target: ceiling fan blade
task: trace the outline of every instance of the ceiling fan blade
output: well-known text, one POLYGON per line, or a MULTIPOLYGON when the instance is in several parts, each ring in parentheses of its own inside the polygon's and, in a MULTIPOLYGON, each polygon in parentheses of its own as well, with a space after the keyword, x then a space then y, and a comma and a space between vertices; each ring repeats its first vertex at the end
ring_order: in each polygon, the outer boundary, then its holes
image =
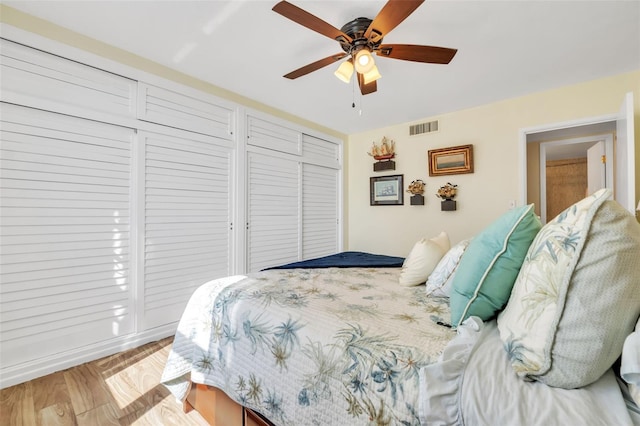
POLYGON ((366 95, 377 91, 377 82, 375 81, 368 83, 370 84, 365 84, 363 75, 359 73, 356 73, 358 78, 358 81, 360 89, 362 95, 366 95))
POLYGON ((289 79, 295 79, 305 75, 322 68, 333 63, 342 59, 348 55, 345 53, 340 53, 322 59, 309 64, 282 76, 289 79))
POLYGON ((402 44, 389 44, 385 45, 380 45, 376 52, 378 56, 417 62, 443 64, 447 64, 452 60, 456 53, 457 49, 429 46, 402 44))
POLYGON ((378 14, 365 32, 364 37, 373 42, 377 41, 391 31, 419 7, 425 0, 389 0, 378 14))
POLYGON ((286 1, 281 1, 272 8, 272 10, 293 21, 301 25, 319 33, 335 40, 343 39, 350 43, 352 42, 352 38, 337 28, 306 11, 286 1))

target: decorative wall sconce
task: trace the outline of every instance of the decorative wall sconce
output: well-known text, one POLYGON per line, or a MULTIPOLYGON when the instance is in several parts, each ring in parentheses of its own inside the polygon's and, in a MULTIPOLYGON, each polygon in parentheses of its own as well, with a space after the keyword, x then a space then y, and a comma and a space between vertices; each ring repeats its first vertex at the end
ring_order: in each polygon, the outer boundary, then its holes
POLYGON ((383 137, 379 146, 374 142, 372 143, 372 147, 368 154, 378 161, 373 166, 373 171, 395 170, 395 161, 391 160, 395 157, 395 143, 393 140, 389 140, 385 137, 383 137))
POLYGON ((435 195, 442 199, 441 204, 441 211, 455 211, 457 206, 456 205, 456 201, 453 200, 457 193, 457 185, 451 184, 449 182, 439 188, 435 195))
POLYGON ((422 194, 424 193, 425 185, 422 180, 418 179, 411 182, 408 187, 407 192, 413 194, 410 198, 410 205, 424 205, 424 197, 422 194))

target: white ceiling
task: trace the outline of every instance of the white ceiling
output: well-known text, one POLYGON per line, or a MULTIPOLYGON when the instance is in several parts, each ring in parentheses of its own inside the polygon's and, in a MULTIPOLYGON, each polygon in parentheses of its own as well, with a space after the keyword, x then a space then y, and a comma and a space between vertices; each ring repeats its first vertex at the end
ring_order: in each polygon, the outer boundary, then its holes
MULTIPOLYGON (((640 1, 524 1, 440 1, 428 0, 384 39, 384 43, 418 44, 457 48, 458 52, 449 65, 426 64, 375 57, 382 76, 376 93, 364 96, 332 75, 339 62, 293 81, 281 76, 309 63, 342 51, 337 42, 299 25, 272 11, 277 0, 188 1, 3 1, 4 4, 123 49, 255 100, 346 134, 350 134, 400 123, 414 121, 503 99, 640 69, 640 1)), ((358 1, 290 1, 338 28, 357 17, 364 16, 373 19, 386 2, 382 0, 358 1)))

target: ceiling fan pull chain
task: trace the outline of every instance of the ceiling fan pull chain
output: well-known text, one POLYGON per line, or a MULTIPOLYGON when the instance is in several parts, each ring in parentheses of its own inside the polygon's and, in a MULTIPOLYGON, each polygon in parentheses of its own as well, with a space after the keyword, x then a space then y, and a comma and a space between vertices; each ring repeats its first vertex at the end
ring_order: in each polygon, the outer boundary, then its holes
POLYGON ((352 88, 352 108, 355 108, 355 89, 357 78, 355 78, 351 81, 353 81, 352 88))

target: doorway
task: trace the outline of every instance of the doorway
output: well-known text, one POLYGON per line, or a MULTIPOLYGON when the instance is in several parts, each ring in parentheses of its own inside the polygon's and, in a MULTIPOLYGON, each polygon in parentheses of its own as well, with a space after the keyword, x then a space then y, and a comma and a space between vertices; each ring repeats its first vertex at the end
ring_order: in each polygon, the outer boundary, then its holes
POLYGON ((583 138, 587 138, 594 135, 612 135, 612 140, 609 157, 613 159, 612 164, 607 173, 613 182, 614 199, 630 212, 635 213, 636 202, 635 197, 635 150, 633 120, 633 93, 626 93, 619 113, 610 115, 583 119, 565 123, 559 123, 546 125, 520 130, 521 176, 521 204, 536 204, 536 213, 540 215, 544 224, 548 220, 540 207, 544 202, 546 207, 546 193, 544 201, 541 196, 541 161, 547 154, 541 155, 540 143, 583 138))
MULTIPOLYGON (((528 143, 531 148, 539 145, 539 198, 528 200, 528 203, 533 203, 537 206, 536 210, 541 219, 545 223, 556 216, 574 203, 602 188, 613 188, 613 143, 614 137, 612 125, 600 125, 595 128, 582 126, 573 129, 577 134, 583 132, 587 133, 594 130, 608 130, 612 133, 601 134, 546 141, 538 141, 539 134, 532 134, 531 139, 528 143)), ((559 132, 551 132, 544 135, 546 137, 556 137, 559 132)), ((533 190, 531 195, 536 194, 533 190)))

